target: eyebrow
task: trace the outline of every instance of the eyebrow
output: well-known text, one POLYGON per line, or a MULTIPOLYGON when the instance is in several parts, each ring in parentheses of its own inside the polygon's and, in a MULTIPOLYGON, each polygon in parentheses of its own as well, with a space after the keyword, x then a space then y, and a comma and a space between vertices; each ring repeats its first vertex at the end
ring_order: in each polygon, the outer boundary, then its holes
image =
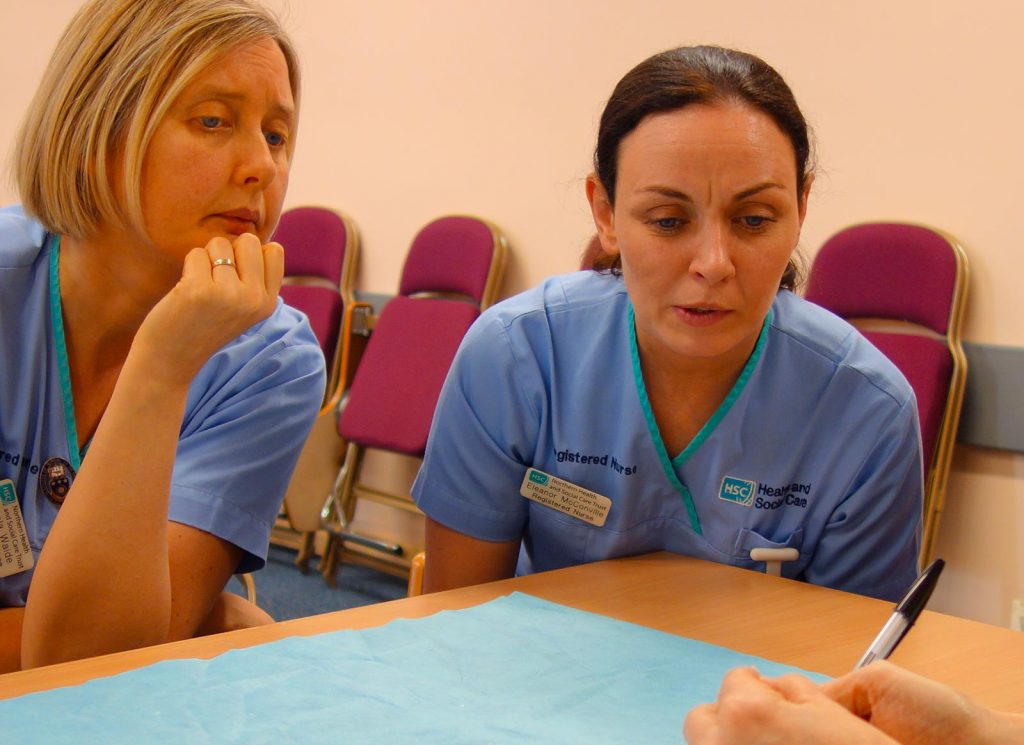
MULTIPOLYGON (((732 201, 741 201, 747 198, 769 189, 779 189, 785 191, 785 186, 776 182, 763 182, 737 193, 732 199, 732 201)), ((651 186, 641 190, 642 192, 655 193, 670 198, 692 203, 693 199, 688 195, 673 188, 661 186, 651 186)))

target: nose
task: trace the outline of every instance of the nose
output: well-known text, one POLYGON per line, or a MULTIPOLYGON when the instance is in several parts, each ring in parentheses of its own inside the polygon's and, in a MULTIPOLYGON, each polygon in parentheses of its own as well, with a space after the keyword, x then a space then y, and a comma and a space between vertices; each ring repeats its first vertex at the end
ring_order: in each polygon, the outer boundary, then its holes
POLYGON ((237 160, 236 177, 239 182, 246 186, 264 189, 272 183, 277 175, 278 168, 271 147, 267 142, 264 134, 261 130, 254 133, 247 133, 239 143, 239 150, 237 160))
POLYGON ((735 275, 735 267, 732 260, 728 230, 719 225, 706 225, 695 237, 694 248, 689 267, 690 273, 710 284, 717 284, 735 275))

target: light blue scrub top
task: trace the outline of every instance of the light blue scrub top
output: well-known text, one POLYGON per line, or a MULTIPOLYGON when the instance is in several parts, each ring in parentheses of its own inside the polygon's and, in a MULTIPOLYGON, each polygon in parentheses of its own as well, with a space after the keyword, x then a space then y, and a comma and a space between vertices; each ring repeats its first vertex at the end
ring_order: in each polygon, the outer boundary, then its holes
MULTIPOLYGON (((280 302, 273 314, 215 353, 191 382, 171 483, 169 519, 207 531, 241 548, 244 553, 238 572, 259 569, 265 561, 270 531, 299 452, 321 403, 325 382, 324 357, 304 315, 280 302)), ((61 458, 77 470, 82 454, 78 452, 57 281, 58 240, 24 215, 20 207, 0 208, 0 421, 0 478, 13 481, 36 561, 59 508, 40 490, 40 466, 51 458, 61 458)), ((23 606, 31 579, 31 570, 0 579, 0 607, 23 606)))
POLYGON ((519 574, 661 549, 763 571, 748 555, 757 547, 793 547, 800 558, 783 565, 783 576, 887 599, 899 598, 916 576, 921 524, 922 476, 919 424, 912 389, 893 364, 844 321, 784 290, 777 295, 753 354, 728 397, 683 453, 667 453, 655 423, 640 370, 629 300, 621 278, 582 271, 553 278, 486 311, 466 335, 443 389, 431 430, 425 459, 412 491, 417 504, 431 518, 464 534, 493 542, 523 538, 519 574), (602 528, 520 496, 520 485, 529 466, 612 499, 606 523, 602 528))

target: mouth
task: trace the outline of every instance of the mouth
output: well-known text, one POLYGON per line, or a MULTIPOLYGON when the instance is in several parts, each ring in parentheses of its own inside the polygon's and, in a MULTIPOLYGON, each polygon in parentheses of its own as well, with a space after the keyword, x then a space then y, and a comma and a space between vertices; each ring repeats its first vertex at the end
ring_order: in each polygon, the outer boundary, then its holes
POLYGON ((674 311, 685 323, 695 326, 707 326, 712 325, 722 320, 732 312, 731 310, 713 305, 695 305, 693 306, 673 306, 674 311))
POLYGON ((228 233, 236 235, 240 235, 243 233, 257 233, 257 229, 260 223, 260 216, 258 211, 246 209, 239 209, 213 214, 211 217, 223 223, 228 233))

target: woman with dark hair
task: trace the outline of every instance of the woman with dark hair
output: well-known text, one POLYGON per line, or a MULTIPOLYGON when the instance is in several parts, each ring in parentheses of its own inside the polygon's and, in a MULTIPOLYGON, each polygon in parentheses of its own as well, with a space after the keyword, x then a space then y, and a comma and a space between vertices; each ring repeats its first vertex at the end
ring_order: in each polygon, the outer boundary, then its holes
POLYGON ((691 47, 658 53, 629 72, 616 87, 602 115, 594 166, 585 186, 603 251, 595 270, 555 277, 486 311, 465 338, 440 397, 424 463, 412 492, 427 517, 427 591, 660 549, 754 569, 764 568, 756 549, 791 549, 782 575, 881 598, 897 598, 916 577, 922 495, 919 421, 911 389, 895 367, 848 324, 792 294, 798 276, 794 258, 812 182, 808 128, 788 86, 774 69, 752 55, 714 47, 691 47))

